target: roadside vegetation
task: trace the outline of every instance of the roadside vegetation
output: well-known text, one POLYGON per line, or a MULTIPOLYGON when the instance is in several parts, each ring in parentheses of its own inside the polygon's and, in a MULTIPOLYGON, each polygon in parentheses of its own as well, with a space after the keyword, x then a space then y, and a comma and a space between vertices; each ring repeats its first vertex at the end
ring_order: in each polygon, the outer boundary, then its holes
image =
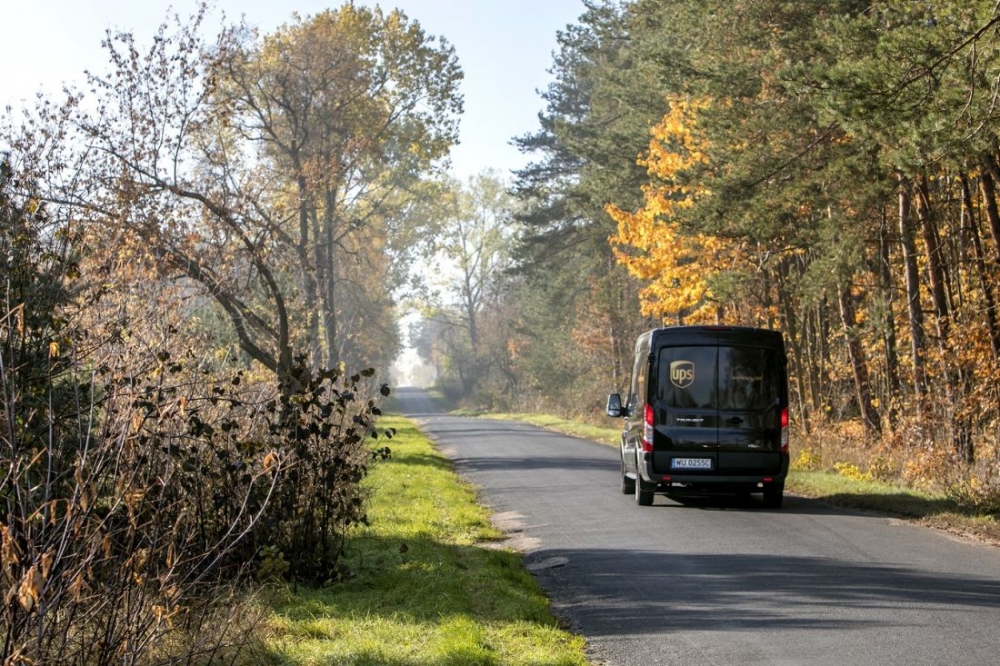
POLYGON ((345 549, 347 534, 366 521, 366 474, 386 458, 389 433, 376 424, 390 364, 401 344, 391 293, 404 281, 426 223, 421 202, 457 134, 460 70, 453 50, 398 12, 347 5, 306 17, 299 17, 266 36, 241 22, 209 34, 209 6, 202 3, 191 18, 172 17, 148 40, 112 30, 103 42, 108 62, 54 99, 41 94, 33 106, 0 117, 0 663, 18 665, 241 663, 257 652, 266 605, 263 584, 276 578, 304 586, 332 585, 350 576, 345 549))
POLYGON ((341 583, 318 588, 288 588, 279 596, 268 645, 277 663, 304 665, 351 665, 442 666, 450 664, 577 666, 586 664, 582 639, 561 628, 539 586, 523 567, 520 554, 502 546, 503 535, 492 527, 488 510, 477 503, 473 490, 457 478, 449 463, 409 421, 400 418, 385 418, 382 424, 395 430, 391 462, 379 466, 364 483, 373 493, 368 515, 368 525, 353 532, 347 550, 352 575, 341 583))

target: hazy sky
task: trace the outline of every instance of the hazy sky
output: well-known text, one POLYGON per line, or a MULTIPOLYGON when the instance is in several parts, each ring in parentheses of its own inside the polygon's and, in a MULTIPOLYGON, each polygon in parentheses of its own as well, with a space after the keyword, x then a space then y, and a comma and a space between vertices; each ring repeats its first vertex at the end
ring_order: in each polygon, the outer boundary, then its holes
MULTIPOLYGON (((557 32, 575 21, 584 10, 581 0, 400 0, 381 2, 356 0, 356 5, 381 5, 384 9, 399 8, 422 25, 426 33, 445 37, 455 48, 466 77, 463 86, 465 110, 461 126, 461 144, 453 152, 454 174, 463 179, 487 167, 507 171, 523 164, 525 159, 509 142, 512 137, 536 130, 543 103, 536 91, 547 86, 557 32)), ((0 0, 0 106, 19 106, 39 92, 58 93, 63 82, 83 82, 83 70, 104 71, 108 63, 100 44, 107 28, 130 30, 144 44, 171 10, 185 16, 197 5, 191 0, 0 0)), ((346 3, 316 0, 217 0, 210 26, 218 26, 220 11, 233 21, 243 14, 248 22, 266 32, 290 20, 294 11, 304 16, 346 3)))

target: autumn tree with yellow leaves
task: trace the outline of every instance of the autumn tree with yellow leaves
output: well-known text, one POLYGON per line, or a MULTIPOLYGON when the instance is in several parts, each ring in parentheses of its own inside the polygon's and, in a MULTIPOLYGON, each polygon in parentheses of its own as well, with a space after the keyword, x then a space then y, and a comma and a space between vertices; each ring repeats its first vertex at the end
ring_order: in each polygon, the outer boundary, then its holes
POLYGON ((738 265, 738 253, 735 246, 718 237, 699 233, 684 216, 698 200, 711 195, 707 189, 687 177, 693 168, 707 164, 707 141, 698 134, 697 112, 709 103, 672 97, 669 101, 670 110, 652 130, 649 150, 638 162, 648 170, 652 183, 643 187, 645 206, 633 214, 609 204, 608 212, 618 225, 618 232, 609 239, 614 247, 616 257, 632 274, 646 285, 641 292, 642 312, 673 324, 719 322, 723 317, 724 304, 713 297, 710 285, 712 274, 738 265))
POLYGON ((271 184, 259 191, 257 211, 274 235, 274 242, 294 260, 295 272, 288 276, 299 285, 295 328, 302 330, 294 343, 308 348, 316 365, 388 365, 400 344, 393 317, 392 292, 404 280, 423 221, 413 213, 420 210, 421 179, 435 170, 457 137, 457 116, 462 104, 456 88, 461 77, 453 49, 444 40, 430 36, 398 10, 387 12, 350 5, 308 16, 261 37, 241 26, 225 35, 228 49, 214 59, 213 70, 219 78, 211 103, 212 130, 221 136, 234 131, 262 161, 256 177, 271 184))

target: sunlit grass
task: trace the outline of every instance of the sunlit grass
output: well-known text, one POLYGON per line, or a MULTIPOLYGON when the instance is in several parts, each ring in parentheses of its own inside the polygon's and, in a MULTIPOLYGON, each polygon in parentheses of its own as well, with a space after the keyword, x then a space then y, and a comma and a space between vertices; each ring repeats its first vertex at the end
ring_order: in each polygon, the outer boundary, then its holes
POLYGON ((448 463, 407 419, 381 419, 380 426, 397 428, 397 435, 390 443, 394 459, 378 466, 367 482, 375 491, 369 512, 370 526, 357 531, 350 544, 349 557, 355 575, 347 582, 316 590, 290 590, 276 609, 271 645, 275 663, 311 665, 511 665, 566 666, 586 664, 583 640, 561 629, 541 589, 523 567, 519 554, 500 547, 501 534, 490 524, 488 511, 477 504, 474 492, 458 480, 448 463))
MULTIPOLYGON (((505 420, 514 420, 531 424, 579 437, 603 443, 618 445, 621 429, 613 427, 604 427, 578 422, 547 414, 529 413, 522 414, 504 413, 486 413, 479 415, 484 417, 505 420)), ((608 423, 621 423, 608 418, 608 423)))
POLYGON ((866 511, 873 511, 917 521, 925 525, 1000 545, 1000 523, 996 514, 987 512, 976 506, 964 505, 946 494, 925 492, 882 481, 861 480, 847 477, 831 471, 811 471, 793 470, 785 484, 788 492, 818 499, 832 505, 866 511))
POLYGON ((838 505, 853 508, 882 511, 900 516, 921 518, 938 513, 955 509, 956 505, 944 496, 901 487, 888 482, 855 479, 829 471, 810 471, 792 470, 785 487, 791 492, 819 498, 838 505))

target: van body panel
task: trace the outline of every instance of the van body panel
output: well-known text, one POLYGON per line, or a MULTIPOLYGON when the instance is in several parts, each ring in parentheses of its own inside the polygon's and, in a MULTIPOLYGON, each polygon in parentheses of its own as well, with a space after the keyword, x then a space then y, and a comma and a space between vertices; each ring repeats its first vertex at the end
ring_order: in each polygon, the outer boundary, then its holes
POLYGON ((782 450, 782 413, 788 409, 787 364, 781 333, 769 330, 740 327, 687 326, 656 329, 639 336, 622 435, 622 473, 664 491, 675 491, 681 487, 758 492, 782 491, 788 468, 788 452, 782 450), (643 448, 643 432, 652 432, 652 444, 643 448), (644 422, 648 404, 651 408, 652 428, 644 422))

